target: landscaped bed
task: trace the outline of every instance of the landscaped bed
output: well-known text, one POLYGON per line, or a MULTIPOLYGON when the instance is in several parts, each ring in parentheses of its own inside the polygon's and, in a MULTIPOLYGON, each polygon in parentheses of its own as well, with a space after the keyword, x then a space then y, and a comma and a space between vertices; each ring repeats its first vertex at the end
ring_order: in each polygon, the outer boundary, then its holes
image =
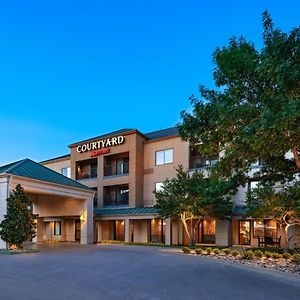
POLYGON ((222 249, 214 248, 200 248, 192 249, 188 247, 183 247, 182 250, 185 254, 192 255, 196 255, 209 257, 217 259, 239 263, 252 266, 265 268, 287 272, 294 273, 300 275, 300 254, 298 251, 294 251, 279 253, 277 252, 283 252, 277 249, 265 249, 261 250, 257 249, 251 250, 237 249, 239 250, 233 250, 226 248, 222 249))
POLYGON ((15 249, 11 250, 13 249, 2 249, 1 251, 0 249, 0 254, 7 255, 16 255, 20 254, 35 253, 39 252, 39 250, 35 249, 18 249, 20 250, 15 249))

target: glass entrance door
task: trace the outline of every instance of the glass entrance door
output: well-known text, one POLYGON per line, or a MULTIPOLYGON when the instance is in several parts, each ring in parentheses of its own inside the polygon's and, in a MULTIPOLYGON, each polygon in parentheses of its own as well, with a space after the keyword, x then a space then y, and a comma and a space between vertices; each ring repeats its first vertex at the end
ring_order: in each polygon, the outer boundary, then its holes
POLYGON ((76 219, 75 222, 75 239, 76 241, 80 241, 81 237, 81 221, 76 219))
POLYGON ((251 243, 250 226, 250 221, 239 221, 239 244, 242 245, 250 245, 251 243))

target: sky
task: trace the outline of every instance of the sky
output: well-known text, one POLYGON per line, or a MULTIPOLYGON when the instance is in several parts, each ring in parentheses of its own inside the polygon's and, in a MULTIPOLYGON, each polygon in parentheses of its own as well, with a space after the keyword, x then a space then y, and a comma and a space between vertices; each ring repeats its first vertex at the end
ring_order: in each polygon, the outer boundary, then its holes
POLYGON ((0 149, 0 165, 24 158, 40 161, 69 153, 68 145, 75 142, 122 128, 136 128, 145 133, 173 126, 180 122, 180 111, 190 109, 189 98, 192 94, 197 96, 199 83, 214 88, 212 73, 214 66, 212 62, 212 53, 218 47, 227 46, 229 37, 242 35, 254 42, 257 47, 261 47, 261 15, 264 10, 269 10, 276 26, 285 31, 300 25, 300 1, 265 1, 261 0, 241 1, 180 1, 172 0, 130 1, 103 1, 50 0, 46 1, 0 0, 0 126, 1 130, 0 149))

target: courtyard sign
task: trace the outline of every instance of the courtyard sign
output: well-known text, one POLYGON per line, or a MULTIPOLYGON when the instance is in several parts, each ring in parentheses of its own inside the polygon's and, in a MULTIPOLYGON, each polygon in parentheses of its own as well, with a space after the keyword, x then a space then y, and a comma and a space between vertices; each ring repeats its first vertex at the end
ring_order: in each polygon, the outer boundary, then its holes
MULTIPOLYGON (((124 143, 125 141, 125 140, 124 136, 116 136, 118 137, 107 138, 109 139, 104 139, 97 141, 89 143, 85 143, 80 145, 76 148, 78 153, 83 153, 89 151, 94 151, 107 148, 114 146, 116 146, 124 143)), ((105 153, 100 153, 103 154, 105 153)))

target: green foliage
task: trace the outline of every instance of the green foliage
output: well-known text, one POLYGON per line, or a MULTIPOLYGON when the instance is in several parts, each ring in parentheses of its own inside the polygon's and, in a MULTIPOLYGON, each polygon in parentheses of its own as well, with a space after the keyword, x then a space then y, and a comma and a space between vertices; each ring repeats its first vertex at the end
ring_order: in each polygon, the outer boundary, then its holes
MULTIPOLYGON (((294 182, 286 184, 280 185, 276 185, 269 183, 263 182, 265 183, 258 184, 258 186, 247 193, 247 205, 248 209, 247 214, 252 217, 261 219, 270 217, 278 223, 282 228, 287 226, 287 228, 296 224, 300 223, 300 182, 294 182)), ((285 236, 286 246, 288 246, 287 231, 285 231, 285 236)))
POLYGON ((222 250, 226 256, 230 254, 230 249, 226 248, 222 249, 222 250))
POLYGON ((300 138, 300 46, 300 27, 296 27, 287 33, 273 27, 273 23, 267 11, 263 15, 263 46, 257 50, 253 43, 248 41, 243 37, 230 39, 228 46, 216 49, 213 55, 215 66, 213 75, 217 89, 200 88, 200 99, 191 96, 192 112, 181 112, 182 122, 179 126, 179 134, 206 155, 211 155, 222 151, 222 157, 213 170, 223 177, 235 177, 242 185, 248 181, 248 173, 252 164, 259 159, 264 162, 262 170, 253 174, 256 180, 290 181, 300 169, 296 164, 297 152, 293 151, 295 160, 284 156, 288 151, 298 149, 300 138))
POLYGON ((195 248, 195 252, 198 256, 199 255, 203 254, 203 249, 199 248, 197 248, 196 250, 195 248))
POLYGON ((157 201, 156 207, 161 217, 165 218, 171 216, 180 217, 184 214, 191 215, 198 218, 209 215, 210 216, 219 218, 223 218, 227 216, 231 213, 232 205, 229 195, 232 193, 232 186, 230 182, 226 181, 221 181, 213 177, 206 178, 201 172, 194 172, 191 176, 188 172, 184 171, 182 166, 177 167, 177 176, 170 180, 166 180, 161 190, 158 191, 154 191, 157 201))
POLYGON ((36 233, 36 225, 35 220, 36 216, 29 210, 30 202, 23 189, 21 185, 17 185, 15 189, 11 194, 7 200, 7 212, 3 220, 0 225, 0 237, 6 242, 10 245, 16 245, 19 249, 22 244, 26 241, 30 240, 35 237, 36 233))
POLYGON ((246 260, 253 260, 254 256, 254 253, 250 250, 246 250, 248 251, 244 251, 243 254, 242 258, 246 260))
POLYGON ((184 253, 189 254, 191 253, 191 248, 187 247, 183 247, 182 250, 184 253))
POLYGON ((212 253, 213 249, 210 247, 209 247, 205 249, 206 253, 206 254, 210 255, 212 253))
POLYGON ((216 249, 213 250, 214 254, 219 255, 220 254, 220 250, 216 248, 216 249))
POLYGON ((227 180, 221 180, 213 176, 205 177, 203 173, 199 172, 195 172, 190 175, 189 172, 183 170, 183 166, 178 166, 176 177, 165 181, 161 190, 154 192, 157 201, 155 206, 161 218, 175 217, 180 218, 191 241, 191 245, 193 245, 195 228, 199 219, 205 216, 209 216, 223 219, 227 217, 231 214, 232 206, 231 197, 234 187, 232 182, 227 180), (193 228, 188 227, 187 221, 193 222, 193 228))
POLYGON ((279 259, 283 256, 280 254, 275 252, 272 254, 272 258, 277 260, 278 259, 279 259))
POLYGON ((264 254, 266 258, 271 258, 273 254, 272 252, 268 251, 267 250, 264 254))
POLYGON ((286 252, 282 254, 282 257, 286 260, 287 260, 291 259, 292 255, 290 253, 286 252))
POLYGON ((237 257, 239 254, 239 252, 235 250, 231 252, 231 254, 233 257, 237 257))
POLYGON ((291 262, 296 264, 299 265, 300 265, 300 254, 299 253, 295 253, 292 257, 292 258, 291 262))
POLYGON ((257 250, 253 251, 254 255, 256 258, 261 259, 263 257, 264 253, 260 250, 257 250))

